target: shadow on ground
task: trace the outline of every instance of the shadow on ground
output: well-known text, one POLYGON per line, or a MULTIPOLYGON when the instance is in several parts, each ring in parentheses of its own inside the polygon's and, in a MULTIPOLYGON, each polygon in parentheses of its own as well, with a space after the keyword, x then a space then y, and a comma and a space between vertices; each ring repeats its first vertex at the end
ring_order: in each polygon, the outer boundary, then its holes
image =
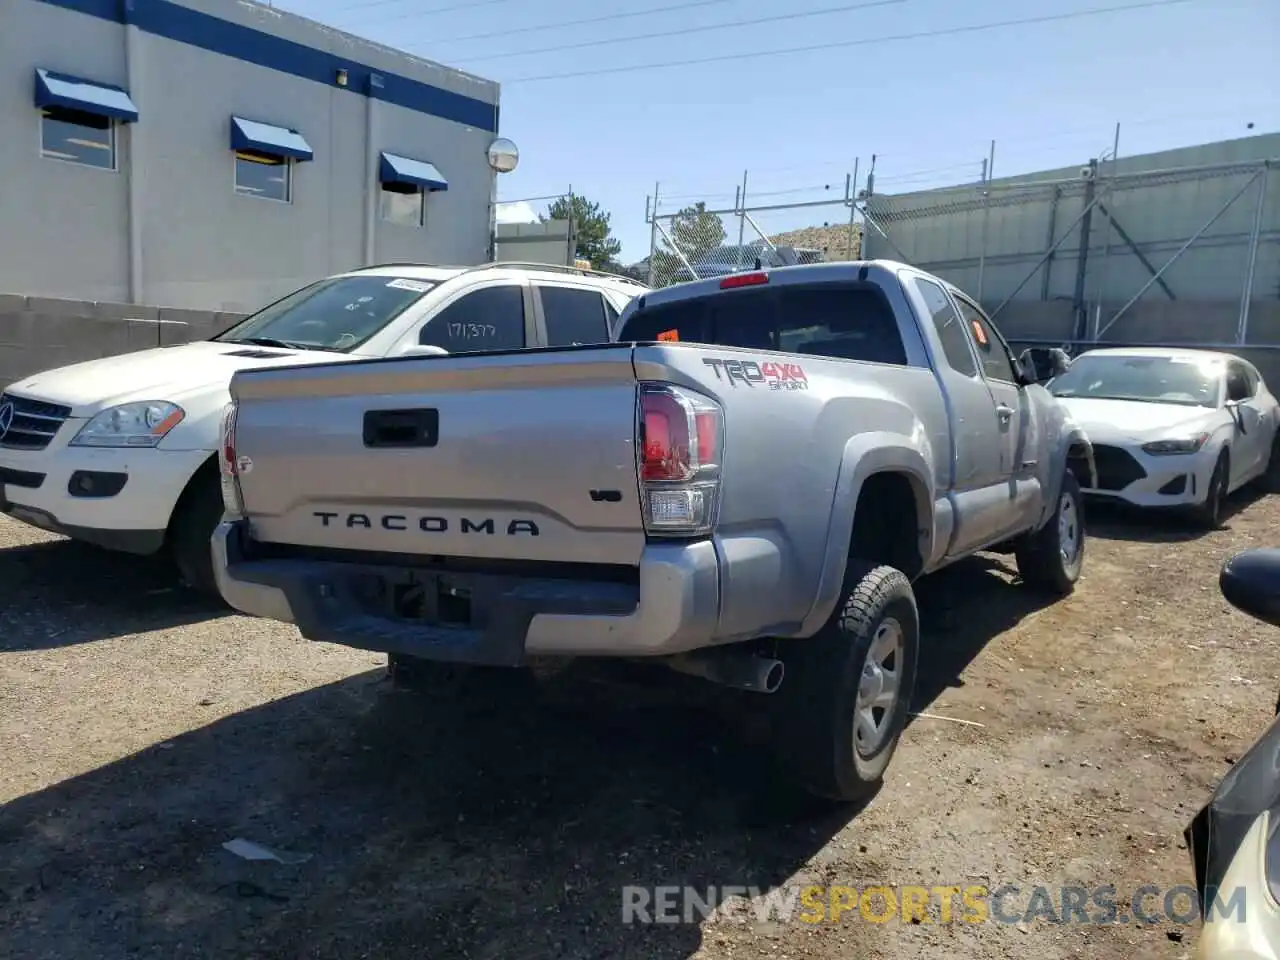
POLYGON ((140 632, 196 623, 229 612, 179 586, 172 566, 157 559, 114 553, 73 541, 63 539, 0 548, 0 653, 56 648, 140 632))
POLYGON ((980 555, 955 564, 917 582, 916 591, 920 611, 923 645, 919 662, 914 710, 925 710, 950 687, 963 685, 963 673, 993 638, 1015 626, 1029 615, 1057 601, 1055 597, 1037 591, 1016 580, 1016 566, 1011 557, 980 555))
MULTIPOLYGON (((1194 520, 1183 512, 1161 509, 1139 509, 1120 502, 1107 499, 1090 499, 1086 507, 1087 536, 1101 539, 1153 543, 1174 543, 1195 541, 1214 532, 1197 527, 1194 520)), ((1234 518, 1268 494, 1263 491, 1250 487, 1236 491, 1225 503, 1223 511, 1223 526, 1229 529, 1234 518)))
POLYGON ((0 921, 11 956, 68 958, 179 957, 438 958, 593 957, 684 958, 697 951, 702 934, 698 924, 625 926, 620 922, 624 885, 777 885, 847 825, 854 811, 805 803, 759 779, 760 767, 711 714, 682 702, 680 687, 636 690, 622 700, 608 684, 550 684, 531 700, 458 708, 387 688, 378 674, 366 674, 252 709, 10 804, 0 813, 0 921), (220 848, 234 836, 313 856, 299 865, 245 862, 220 848))
MULTIPOLYGON (((805 800, 777 781, 738 723, 741 698, 719 699, 702 682, 661 672, 667 683, 556 678, 529 697, 471 699, 460 705, 390 689, 378 673, 364 674, 251 709, 18 800, 0 810, 0 928, 11 956, 110 959, 129 957, 490 958, 687 958, 699 949, 705 929, 696 924, 629 926, 622 924, 622 887, 741 885, 766 890, 785 882, 839 833, 841 843, 857 847, 856 809, 805 800), (220 847, 235 836, 310 856, 304 864, 246 863, 220 847)), ((921 604, 932 652, 921 661, 921 707, 953 682, 990 638, 1042 603, 1032 592, 1003 578, 999 562, 968 562, 922 583, 921 604)), ((882 866, 845 850, 841 875, 854 882, 882 877, 882 866)), ((851 929, 849 949, 860 939, 883 931, 851 929)))

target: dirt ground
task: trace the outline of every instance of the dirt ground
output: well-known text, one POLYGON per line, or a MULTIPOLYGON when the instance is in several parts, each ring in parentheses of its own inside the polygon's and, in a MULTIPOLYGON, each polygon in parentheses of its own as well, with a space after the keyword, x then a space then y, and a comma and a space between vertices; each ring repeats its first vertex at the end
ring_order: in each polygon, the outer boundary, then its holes
POLYGON ((629 681, 558 678, 533 698, 455 705, 387 688, 378 657, 304 642, 287 626, 219 613, 175 589, 162 569, 35 533, 0 518, 0 958, 121 958, 685 958, 1083 958, 1190 957, 1195 924, 1119 922, 1143 884, 1169 888, 1193 882, 1181 831, 1219 777, 1269 722, 1280 678, 1280 638, 1225 605, 1215 585, 1220 562, 1235 550, 1277 541, 1280 498, 1245 499, 1223 530, 1200 537, 1171 522, 1092 511, 1084 579, 1072 599, 1047 605, 1016 583, 1001 558, 978 558, 919 584, 926 634, 918 709, 947 719, 915 719, 878 795, 861 811, 800 801, 773 780, 741 719, 753 703, 673 675, 629 681), (1003 914, 1025 911, 1031 886, 1114 886, 1120 907, 1113 923, 968 922, 874 923, 854 909, 839 922, 622 923, 622 887, 707 886, 1019 885, 1003 914), (302 863, 248 862, 221 848, 236 837, 311 856, 302 863))

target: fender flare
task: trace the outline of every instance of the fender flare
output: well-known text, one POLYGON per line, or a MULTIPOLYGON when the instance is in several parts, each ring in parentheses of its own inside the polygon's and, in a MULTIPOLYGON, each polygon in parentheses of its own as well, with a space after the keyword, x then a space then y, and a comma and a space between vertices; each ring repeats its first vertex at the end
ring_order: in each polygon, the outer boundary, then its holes
POLYGON ((1039 521, 1036 526, 1037 530, 1050 520, 1056 509, 1066 469, 1069 450, 1077 444, 1085 447, 1091 485, 1097 485, 1097 473, 1092 444, 1083 428, 1074 424, 1064 429, 1060 441, 1055 447, 1045 485, 1045 492, 1039 521))
POLYGON ((927 439, 921 437, 924 448, 905 435, 876 431, 857 435, 848 441, 843 452, 834 488, 819 578, 814 601, 795 635, 808 636, 816 632, 830 617, 841 596, 857 504, 863 485, 873 474, 890 472, 906 474, 915 495, 923 567, 928 564, 935 549, 934 499, 935 489, 927 439))

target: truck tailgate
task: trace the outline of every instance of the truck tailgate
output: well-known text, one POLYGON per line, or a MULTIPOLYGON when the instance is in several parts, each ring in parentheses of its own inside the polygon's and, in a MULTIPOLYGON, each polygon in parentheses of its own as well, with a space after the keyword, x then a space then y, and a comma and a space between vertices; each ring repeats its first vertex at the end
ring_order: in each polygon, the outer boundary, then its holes
POLYGON ((630 343, 611 346, 450 357, 385 360, 240 372, 230 388, 238 407, 234 440, 245 512, 255 540, 280 544, 398 554, 636 565, 645 544, 635 460, 636 383, 630 343))

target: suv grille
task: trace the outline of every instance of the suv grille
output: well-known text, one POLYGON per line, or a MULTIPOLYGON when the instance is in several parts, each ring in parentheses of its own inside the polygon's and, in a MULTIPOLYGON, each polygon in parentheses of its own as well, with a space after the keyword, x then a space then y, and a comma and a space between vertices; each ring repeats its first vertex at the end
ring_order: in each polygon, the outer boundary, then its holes
POLYGON ((7 449, 42 450, 47 446, 71 412, 71 407, 21 397, 6 393, 0 395, 0 412, 10 403, 13 408, 13 414, 7 430, 0 437, 0 446, 7 449))
POLYGON ((1098 489, 1116 491, 1122 490, 1133 482, 1146 477, 1147 473, 1140 463, 1127 451, 1121 448, 1104 445, 1095 445, 1093 449, 1098 481, 1098 489))

